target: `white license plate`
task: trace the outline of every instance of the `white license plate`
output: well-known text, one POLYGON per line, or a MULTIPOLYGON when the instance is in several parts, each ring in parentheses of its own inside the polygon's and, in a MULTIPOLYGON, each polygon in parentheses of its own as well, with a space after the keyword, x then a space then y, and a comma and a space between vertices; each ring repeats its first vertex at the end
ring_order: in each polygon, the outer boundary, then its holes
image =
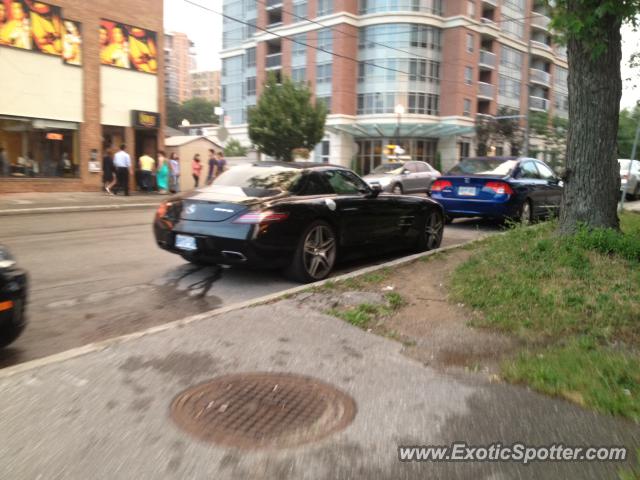
POLYGON ((457 191, 459 196, 474 196, 478 193, 476 187, 471 187, 461 186, 463 187, 458 187, 457 191))
POLYGON ((175 240, 175 247, 182 250, 191 251, 197 250, 196 239, 190 236, 177 234, 175 240))

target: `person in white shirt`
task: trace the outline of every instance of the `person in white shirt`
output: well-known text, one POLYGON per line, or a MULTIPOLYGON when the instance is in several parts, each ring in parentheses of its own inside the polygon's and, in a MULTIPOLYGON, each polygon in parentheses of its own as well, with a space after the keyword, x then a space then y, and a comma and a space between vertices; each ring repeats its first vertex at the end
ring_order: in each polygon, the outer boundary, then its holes
POLYGON ((113 163, 116 170, 117 186, 112 190, 115 196, 120 189, 124 191, 125 196, 129 196, 129 176, 133 175, 131 161, 129 154, 126 151, 126 145, 122 144, 119 151, 115 154, 113 163))

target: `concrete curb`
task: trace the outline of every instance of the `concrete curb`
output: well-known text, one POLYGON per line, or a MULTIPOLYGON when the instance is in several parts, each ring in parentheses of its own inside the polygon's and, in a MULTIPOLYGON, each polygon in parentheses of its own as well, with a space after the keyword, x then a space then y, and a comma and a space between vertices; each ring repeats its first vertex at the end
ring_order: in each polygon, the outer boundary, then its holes
POLYGON ((11 216, 28 215, 54 213, 74 213, 96 211, 127 210, 132 209, 139 209, 156 207, 161 203, 159 202, 123 204, 95 205, 67 206, 61 207, 42 207, 11 209, 0 210, 0 216, 11 216))
POLYGON ((89 344, 45 357, 0 370, 0 379, 6 378, 48 365, 58 363, 91 353, 101 351, 113 346, 149 335, 175 329, 192 323, 238 310, 273 302, 315 288, 320 287, 328 283, 336 283, 383 269, 407 264, 437 254, 463 248, 482 241, 493 235, 484 235, 476 239, 463 243, 404 257, 365 268, 310 284, 306 284, 271 294, 188 317, 133 333, 89 344))

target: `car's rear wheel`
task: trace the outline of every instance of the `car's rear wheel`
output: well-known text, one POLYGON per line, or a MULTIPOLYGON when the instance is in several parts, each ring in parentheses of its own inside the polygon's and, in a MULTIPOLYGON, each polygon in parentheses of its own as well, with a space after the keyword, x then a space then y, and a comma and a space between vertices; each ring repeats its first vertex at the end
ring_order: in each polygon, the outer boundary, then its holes
POLYGON ((523 202, 520 211, 519 220, 522 225, 526 226, 531 224, 533 219, 532 214, 532 210, 531 201, 528 199, 523 202))
POLYGON ((442 241, 445 221, 444 216, 438 211, 432 211, 427 215, 424 226, 420 234, 418 241, 418 251, 426 251, 435 249, 440 247, 442 241))
POLYGON ((398 195, 402 195, 403 193, 403 188, 401 184, 397 183, 393 186, 392 191, 392 193, 398 195))
POLYGON ((286 273, 290 278, 303 283, 307 283, 321 280, 327 277, 331 272, 335 264, 337 251, 337 242, 335 233, 332 227, 326 221, 318 220, 309 225, 301 237, 292 262, 286 273))

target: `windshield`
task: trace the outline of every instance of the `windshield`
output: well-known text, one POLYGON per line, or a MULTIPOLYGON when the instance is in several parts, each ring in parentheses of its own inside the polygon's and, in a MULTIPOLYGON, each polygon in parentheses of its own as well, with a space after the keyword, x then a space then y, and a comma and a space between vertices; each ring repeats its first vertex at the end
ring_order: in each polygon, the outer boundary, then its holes
POLYGON ((228 170, 214 180, 211 186, 202 190, 205 191, 214 191, 221 187, 234 187, 241 190, 248 197, 265 197, 274 196, 284 192, 289 192, 294 188, 300 178, 302 173, 302 169, 277 166, 248 165, 235 167, 228 170))
POLYGON ((446 175, 458 175, 501 176, 509 176, 517 165, 517 160, 508 160, 501 158, 468 158, 463 160, 449 171, 446 175))
POLYGON ((402 173, 404 169, 404 164, 400 163, 385 163, 387 164, 382 164, 375 168, 370 174, 389 174, 393 175, 402 173))

